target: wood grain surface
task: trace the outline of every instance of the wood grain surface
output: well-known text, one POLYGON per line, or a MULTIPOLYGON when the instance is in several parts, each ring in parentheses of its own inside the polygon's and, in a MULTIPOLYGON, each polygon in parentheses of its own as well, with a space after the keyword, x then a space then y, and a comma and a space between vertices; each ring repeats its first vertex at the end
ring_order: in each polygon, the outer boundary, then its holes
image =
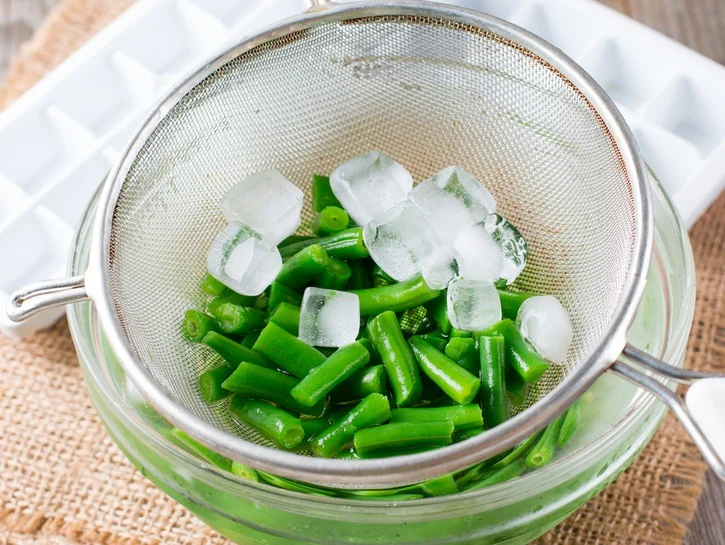
MULTIPOLYGON (((604 4, 626 14, 664 34, 673 38, 725 65, 725 0, 597 0, 604 4)), ((47 13, 58 0, 0 0, 0 81, 10 61, 25 41, 30 38, 47 13)), ((694 518, 685 541, 685 545, 725 545, 725 484, 721 482, 710 472, 694 518)))

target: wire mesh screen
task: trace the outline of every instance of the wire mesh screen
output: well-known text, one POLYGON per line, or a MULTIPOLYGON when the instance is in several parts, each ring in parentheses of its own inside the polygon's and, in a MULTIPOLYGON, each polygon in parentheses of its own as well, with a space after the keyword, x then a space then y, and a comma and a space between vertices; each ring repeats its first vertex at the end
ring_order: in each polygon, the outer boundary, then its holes
POLYGON ((185 309, 204 306, 199 284, 205 270, 205 257, 210 243, 225 224, 218 204, 225 191, 242 177, 261 169, 278 169, 306 193, 302 231, 312 218, 309 192, 312 173, 328 173, 346 159, 377 148, 404 165, 418 182, 450 164, 460 165, 487 186, 497 199, 501 213, 518 227, 529 243, 529 263, 516 285, 520 289, 556 294, 570 313, 576 336, 566 364, 552 367, 528 395, 528 404, 553 388, 602 339, 621 293, 635 239, 633 194, 617 148, 599 116, 571 82, 537 56, 483 30, 443 20, 406 16, 387 16, 326 23, 274 40, 240 55, 201 82, 168 113, 144 145, 128 173, 117 202, 111 237, 110 286, 118 314, 137 356, 178 401, 211 423, 259 443, 261 437, 231 421, 222 401, 209 407, 197 392, 197 375, 214 365, 205 349, 183 340, 179 325, 185 309))

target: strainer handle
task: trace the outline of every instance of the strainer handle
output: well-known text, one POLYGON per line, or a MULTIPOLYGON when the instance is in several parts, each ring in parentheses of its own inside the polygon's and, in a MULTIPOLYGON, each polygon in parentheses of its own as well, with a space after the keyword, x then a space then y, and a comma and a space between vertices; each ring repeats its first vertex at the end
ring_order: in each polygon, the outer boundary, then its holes
POLYGON ((8 301, 6 311, 8 318, 14 322, 22 322, 42 310, 85 300, 89 298, 86 289, 84 276, 76 276, 66 278, 41 281, 29 284, 12 293, 8 301))
POLYGON ((720 478, 725 482, 725 373, 714 373, 686 370, 669 365, 628 344, 622 354, 653 373, 689 386, 684 399, 651 375, 644 373, 621 361, 615 362, 611 370, 621 377, 649 391, 666 404, 678 418, 701 452, 705 460, 720 478))

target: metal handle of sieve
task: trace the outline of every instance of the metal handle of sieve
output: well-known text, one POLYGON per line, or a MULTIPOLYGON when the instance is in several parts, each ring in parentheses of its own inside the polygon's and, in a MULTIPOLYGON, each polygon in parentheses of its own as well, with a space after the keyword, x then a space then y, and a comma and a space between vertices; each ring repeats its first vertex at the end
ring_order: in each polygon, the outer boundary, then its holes
POLYGON ((714 373, 688 370, 672 366, 628 344, 623 351, 623 355, 645 368, 650 374, 645 373, 621 361, 615 362, 611 368, 614 373, 653 394, 670 408, 693 440, 708 464, 723 481, 725 481, 725 373, 714 373), (658 375, 689 387, 684 399, 664 384, 652 376, 658 375))
POLYGON ((20 322, 45 309, 77 302, 88 299, 89 297, 86 288, 84 275, 65 278, 40 281, 26 285, 12 293, 8 301, 6 311, 8 318, 14 322, 20 322))

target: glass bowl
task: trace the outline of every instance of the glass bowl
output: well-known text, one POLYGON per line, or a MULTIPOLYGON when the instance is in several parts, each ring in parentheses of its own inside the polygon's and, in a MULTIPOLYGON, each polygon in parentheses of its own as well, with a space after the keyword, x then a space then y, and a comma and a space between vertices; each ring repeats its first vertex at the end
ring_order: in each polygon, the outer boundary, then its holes
MULTIPOLYGON (((183 451, 166 437, 170 426, 141 399, 125 389, 124 374, 101 332, 93 306, 86 302, 68 308, 70 327, 92 402, 114 441, 142 474, 218 532, 238 543, 383 544, 449 544, 527 543, 565 519, 624 470, 644 448, 663 419, 664 407, 639 389, 611 375, 605 375, 591 389, 596 410, 592 410, 570 444, 551 464, 507 482, 476 491, 449 496, 400 502, 340 499, 302 494, 243 479, 223 471, 183 451)), ((629 335, 630 343, 670 363, 681 366, 694 310, 694 274, 692 254, 686 232, 673 206, 651 174, 655 212, 655 246, 646 292, 629 335)), ((79 231, 70 260, 68 275, 83 274, 88 260, 90 225, 96 201, 91 204, 79 231)))

